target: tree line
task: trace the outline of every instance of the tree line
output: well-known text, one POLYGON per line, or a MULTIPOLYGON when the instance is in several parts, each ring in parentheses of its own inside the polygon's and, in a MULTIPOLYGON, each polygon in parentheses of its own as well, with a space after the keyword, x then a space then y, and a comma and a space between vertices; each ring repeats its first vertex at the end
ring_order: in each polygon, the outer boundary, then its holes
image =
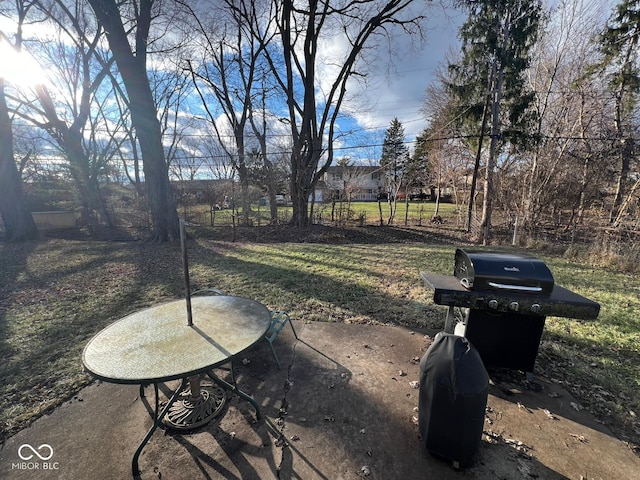
MULTIPOLYGON (((4 132, 13 137, 13 122, 27 122, 43 129, 51 145, 65 156, 86 216, 96 211, 107 217, 99 191, 101 177, 110 159, 127 156, 134 159, 125 168, 148 201, 153 225, 152 239, 163 242, 178 237, 177 213, 169 180, 170 156, 189 148, 180 138, 189 123, 220 137, 231 134, 231 141, 218 139, 215 146, 228 154, 239 183, 242 203, 247 197, 249 159, 260 166, 267 184, 273 186, 277 172, 268 150, 272 130, 288 132, 290 182, 289 190, 293 203, 293 224, 303 226, 310 222, 308 198, 332 160, 336 121, 351 77, 359 73, 364 51, 397 28, 407 32, 419 29, 423 16, 406 11, 413 2, 406 0, 346 2, 236 1, 87 0, 79 3, 66 0, 18 0, 11 6, 3 4, 3 16, 15 22, 15 31, 2 39, 17 50, 26 50, 57 76, 55 92, 43 82, 30 90, 2 83, 0 110, 4 132), (321 42, 340 32, 347 41, 335 62, 339 67, 326 91, 318 91, 321 42), (44 34, 26 37, 35 27, 44 34), (251 146, 246 134, 251 131, 251 146)), ((0 187, 0 207, 8 241, 34 237, 34 227, 24 206, 19 167, 11 145, 6 142, 1 166, 13 173, 0 179, 14 187, 13 192, 0 187)), ((268 193, 275 198, 274 187, 268 193)))
POLYGON ((395 118, 386 133, 381 165, 384 169, 389 193, 431 184, 452 191, 458 205, 467 208, 466 226, 479 242, 490 243, 493 207, 512 219, 518 219, 521 231, 531 235, 544 222, 557 223, 560 215, 567 217, 565 229, 582 224, 588 212, 612 228, 638 228, 637 213, 640 206, 640 165, 638 161, 638 96, 640 85, 637 42, 640 31, 640 1, 623 0, 611 11, 604 11, 600 3, 574 0, 557 1, 552 9, 536 0, 483 0, 458 2, 469 14, 459 31, 461 50, 450 55, 435 81, 427 87, 423 110, 430 124, 417 136, 413 156, 407 152, 400 122, 395 118))
MULTIPOLYGON (((318 1, 180 0, 20 0, 0 6, 0 13, 15 30, 1 32, 0 41, 34 57, 52 80, 17 86, 0 76, 0 209, 8 241, 21 241, 38 235, 24 199, 23 183, 31 160, 45 151, 61 155, 88 222, 96 213, 109 225, 110 219, 100 187, 120 171, 148 203, 153 229, 151 240, 168 241, 178 237, 178 216, 169 178, 193 179, 207 157, 212 176, 237 179, 241 215, 250 215, 249 183, 258 183, 270 200, 272 221, 277 221, 276 199, 285 176, 293 207, 292 224, 306 227, 313 217, 312 193, 336 157, 335 145, 346 133, 337 129, 352 82, 363 79, 376 50, 399 35, 425 36, 432 6, 413 0, 318 1), (327 41, 341 38, 328 57, 327 41)), ((391 189, 412 188, 411 182, 430 182, 457 188, 460 179, 472 176, 468 228, 480 204, 479 240, 489 241, 493 205, 517 211, 527 224, 535 225, 545 213, 570 208, 577 221, 600 200, 604 189, 614 190, 608 213, 612 225, 619 225, 638 205, 637 131, 637 68, 638 0, 622 0, 605 23, 596 1, 564 0, 547 7, 536 0, 460 0, 454 5, 469 15, 459 31, 461 51, 450 55, 436 82, 427 86, 421 108, 429 124, 417 138, 411 156, 396 141, 402 130, 399 120, 385 140, 381 161, 391 189)))
POLYGON ((549 7, 532 0, 484 0, 464 2, 470 15, 460 29, 461 50, 450 57, 438 80, 428 87, 424 108, 432 121, 421 137, 441 139, 423 144, 437 164, 449 170, 450 183, 471 172, 467 228, 475 227, 478 240, 488 244, 490 238, 491 216, 494 205, 520 219, 522 228, 531 229, 563 212, 570 215, 567 227, 581 224, 589 210, 606 219, 612 227, 634 224, 639 205, 640 171, 638 161, 638 96, 640 84, 637 43, 640 32, 640 1, 622 0, 610 11, 603 10, 602 3, 577 0, 562 0, 549 7))

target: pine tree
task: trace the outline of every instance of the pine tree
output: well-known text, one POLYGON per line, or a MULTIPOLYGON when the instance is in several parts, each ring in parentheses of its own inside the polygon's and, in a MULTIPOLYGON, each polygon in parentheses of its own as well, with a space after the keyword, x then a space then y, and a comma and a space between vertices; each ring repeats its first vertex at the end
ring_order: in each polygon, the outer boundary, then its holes
POLYGON ((640 80, 638 43, 640 39, 640 0, 621 0, 598 39, 603 58, 599 65, 593 69, 596 74, 604 73, 607 77, 610 90, 614 93, 615 100, 614 109, 614 122, 616 134, 616 149, 619 159, 619 169, 617 173, 616 191, 612 208, 610 214, 610 220, 617 225, 624 214, 623 199, 627 192, 632 157, 636 148, 633 141, 631 116, 638 103, 638 95, 640 91, 640 80))
POLYGON ((533 101, 533 93, 526 90, 524 73, 530 64, 530 52, 537 39, 542 17, 542 8, 539 0, 462 0, 459 4, 468 10, 468 19, 461 28, 459 34, 462 41, 462 58, 460 62, 449 66, 452 82, 450 86, 452 94, 461 106, 462 128, 483 139, 485 125, 490 125, 488 154, 484 189, 483 214, 479 238, 486 244, 489 240, 493 192, 493 175, 500 149, 509 144, 525 144, 530 138, 527 131, 533 116, 528 107, 533 101))
POLYGON ((430 156, 434 147, 433 132, 432 128, 426 128, 421 133, 416 136, 414 152, 410 159, 407 169, 407 183, 410 188, 416 188, 423 189, 426 185, 432 168, 430 156))
POLYGON ((404 128, 400 121, 396 117, 390 122, 390 127, 386 130, 382 148, 382 155, 380 160, 380 164, 385 177, 385 183, 387 198, 389 205, 390 213, 387 223, 391 224, 394 219, 397 207, 397 198, 403 183, 409 156, 409 151, 406 144, 404 128))

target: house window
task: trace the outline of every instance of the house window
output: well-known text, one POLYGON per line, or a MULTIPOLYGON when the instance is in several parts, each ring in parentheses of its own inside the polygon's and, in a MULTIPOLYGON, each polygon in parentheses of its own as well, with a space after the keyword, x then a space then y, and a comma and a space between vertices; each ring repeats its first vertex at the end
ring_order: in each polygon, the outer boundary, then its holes
POLYGON ((332 179, 333 181, 337 181, 342 180, 342 173, 332 173, 332 179))

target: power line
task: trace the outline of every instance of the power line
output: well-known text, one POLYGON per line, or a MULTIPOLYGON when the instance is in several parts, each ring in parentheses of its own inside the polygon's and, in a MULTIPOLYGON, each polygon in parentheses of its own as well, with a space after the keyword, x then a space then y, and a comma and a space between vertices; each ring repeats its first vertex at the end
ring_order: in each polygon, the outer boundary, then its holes
MULTIPOLYGON (((613 142, 620 139, 612 136, 598 137, 564 136, 542 135, 538 138, 554 141, 581 141, 604 142, 613 142)), ((201 160, 230 159, 230 155, 226 154, 203 154, 195 155, 181 155, 171 158, 170 161, 190 160, 194 161, 201 160)), ((449 135, 438 137, 433 137, 422 140, 429 142, 441 142, 457 140, 470 140, 479 138, 479 134, 470 134, 468 135, 449 135)), ((333 151, 346 151, 362 149, 375 149, 384 147, 384 143, 367 143, 363 144, 337 146, 332 148, 333 151)), ((273 157, 293 154, 294 152, 288 149, 274 150, 267 153, 267 156, 273 157)), ((63 165, 66 161, 65 157, 56 156, 49 156, 42 159, 48 162, 57 162, 63 165)), ((119 161, 130 162, 135 161, 133 157, 127 158, 121 157, 111 159, 114 161, 119 161)), ((416 140, 407 140, 401 143, 410 146, 416 144, 416 140)), ((640 141, 640 137, 627 137, 626 140, 636 141, 640 141)), ((534 136, 529 136, 529 138, 534 138, 534 136)), ((328 148, 323 149, 326 152, 328 148)))

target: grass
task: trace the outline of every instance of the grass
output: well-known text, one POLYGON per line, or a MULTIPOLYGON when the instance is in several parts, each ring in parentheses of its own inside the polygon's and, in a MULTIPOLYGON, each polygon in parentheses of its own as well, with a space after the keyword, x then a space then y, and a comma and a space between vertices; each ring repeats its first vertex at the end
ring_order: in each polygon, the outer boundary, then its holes
MULTIPOLYGON (((379 206, 377 202, 363 202, 341 203, 333 204, 315 204, 314 209, 314 218, 320 223, 331 223, 343 225, 356 225, 379 224, 380 218, 379 206)), ((428 225, 435 212, 435 202, 409 202, 408 206, 404 201, 398 201, 394 224, 403 225, 406 217, 409 224, 414 225, 420 224, 428 225)), ((180 214, 191 221, 200 225, 229 226, 233 221, 233 211, 228 209, 212 212, 209 207, 204 205, 198 205, 182 209, 180 214)), ((268 206, 260 206, 254 204, 250 215, 253 225, 260 226, 269 224, 270 213, 268 206)), ((450 223, 455 224, 459 219, 456 213, 455 205, 450 203, 441 203, 438 210, 440 216, 450 223)), ((292 206, 278 206, 278 217, 281 224, 287 223, 291 219, 292 206)), ((382 202, 383 223, 387 223, 389 216, 389 206, 387 202, 382 202)))
MULTIPOLYGON (((135 310, 183 295, 182 272, 179 244, 163 245, 133 242, 79 241, 52 238, 21 245, 0 244, 0 421, 2 438, 11 435, 76 393, 92 379, 81 370, 81 352, 88 339, 111 322, 135 310)), ((435 306, 418 277, 420 271, 451 274, 455 246, 445 230, 368 227, 349 231, 335 228, 306 233, 302 239, 298 233, 273 236, 260 229, 251 229, 252 241, 229 242, 228 229, 191 228, 192 239, 188 242, 192 288, 217 287, 231 294, 254 298, 273 308, 288 310, 293 318, 314 321, 409 325, 441 330, 444 322, 444 307, 435 306)), ((538 372, 563 383, 587 407, 636 444, 640 442, 640 427, 634 414, 640 410, 640 280, 634 276, 541 251, 540 255, 549 265, 558 283, 602 304, 600 318, 591 322, 548 317, 537 367, 538 372)))

